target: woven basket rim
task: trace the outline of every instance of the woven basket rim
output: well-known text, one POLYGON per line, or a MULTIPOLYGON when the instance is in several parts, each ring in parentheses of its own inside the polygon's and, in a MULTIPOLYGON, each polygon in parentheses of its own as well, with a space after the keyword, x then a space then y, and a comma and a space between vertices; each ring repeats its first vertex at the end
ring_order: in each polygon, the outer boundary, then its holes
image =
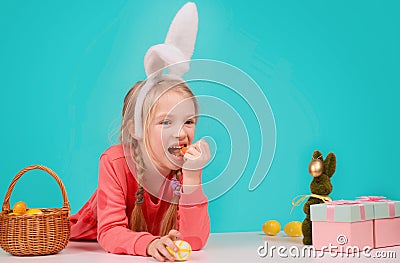
POLYGON ((69 213, 70 211, 70 210, 62 208, 48 208, 44 209, 36 208, 42 210, 42 214, 16 214, 10 215, 11 212, 12 214, 12 210, 10 211, 0 211, 0 216, 5 216, 10 218, 15 217, 20 217, 18 218, 25 217, 33 217, 37 216, 40 217, 63 213, 69 213))

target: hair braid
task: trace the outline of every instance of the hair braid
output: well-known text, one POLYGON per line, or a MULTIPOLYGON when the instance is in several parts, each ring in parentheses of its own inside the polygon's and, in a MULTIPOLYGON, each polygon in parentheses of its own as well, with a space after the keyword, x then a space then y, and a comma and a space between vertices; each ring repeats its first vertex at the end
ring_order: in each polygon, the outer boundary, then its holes
POLYGON ((136 200, 135 205, 130 218, 130 229, 137 232, 148 231, 147 225, 144 217, 141 205, 144 200, 143 193, 144 195, 144 189, 141 183, 143 179, 144 171, 144 163, 139 145, 137 140, 133 139, 132 144, 134 151, 134 160, 137 170, 138 189, 136 193, 136 200))
MULTIPOLYGON (((179 200, 180 196, 175 194, 174 195, 171 201, 170 205, 165 213, 161 223, 160 231, 159 235, 162 236, 167 235, 171 229, 176 229, 177 227, 177 217, 179 200)), ((176 170, 174 174, 174 178, 175 178, 179 181, 181 177, 181 169, 177 170, 176 170)))

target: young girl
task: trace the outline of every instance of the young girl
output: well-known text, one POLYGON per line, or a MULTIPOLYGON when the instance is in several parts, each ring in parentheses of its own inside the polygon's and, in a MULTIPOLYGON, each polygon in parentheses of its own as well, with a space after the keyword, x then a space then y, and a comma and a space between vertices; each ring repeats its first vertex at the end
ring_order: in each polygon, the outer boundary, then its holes
MULTIPOLYGON (((172 240, 183 239, 189 243, 194 251, 203 248, 209 236, 210 224, 207 208, 208 201, 201 188, 201 170, 210 158, 209 148, 204 140, 193 142, 198 113, 198 102, 186 83, 177 75, 162 75, 163 70, 161 66, 173 64, 171 60, 175 56, 170 56, 167 62, 161 53, 171 51, 170 47, 160 47, 155 51, 151 47, 145 57, 145 70, 150 76, 146 82, 138 82, 126 95, 122 113, 123 117, 120 140, 121 144, 110 147, 101 155, 99 169, 98 188, 89 200, 76 215, 71 216, 71 239, 98 240, 99 244, 109 253, 151 256, 160 261, 175 259, 168 251, 166 247, 178 250, 172 240)), ((193 3, 189 3, 180 10, 170 28, 177 27, 175 22, 188 24, 185 18, 196 19, 195 27, 197 32, 197 16, 193 16, 193 10, 197 12, 193 3)), ((189 68, 183 64, 183 69, 175 64, 173 68, 182 74, 189 68)), ((187 55, 184 50, 182 54, 187 55)))
MULTIPOLYGON (((161 261, 165 258, 174 260, 165 247, 176 248, 172 241, 176 238, 183 239, 190 243, 193 250, 200 250, 205 244, 209 234, 209 219, 207 209, 207 199, 201 190, 201 170, 193 170, 197 167, 203 166, 209 159, 209 151, 207 143, 202 140, 192 144, 197 113, 197 102, 186 84, 166 80, 159 83, 148 94, 145 101, 143 111, 149 110, 148 118, 145 122, 144 136, 145 144, 154 165, 166 179, 176 178, 182 182, 182 193, 174 193, 174 199, 180 198, 179 205, 173 202, 165 201, 172 192, 165 180, 161 183, 160 196, 150 194, 152 184, 160 185, 157 175, 148 174, 144 168, 144 160, 139 141, 131 137, 131 145, 134 150, 134 158, 127 158, 122 144, 113 146, 103 153, 100 160, 98 189, 81 210, 71 218, 72 225, 71 234, 71 239, 98 239, 100 245, 108 252, 120 254, 149 255, 161 261), (184 156, 175 156, 167 151, 172 145, 189 145, 184 156), (144 191, 143 186, 137 183, 148 177, 149 191, 144 191), (172 128, 175 123, 184 119, 181 130, 172 128), (128 165, 131 161, 135 163, 136 171, 131 171, 128 165), (161 134, 164 130, 171 129, 171 137, 161 134), (180 158, 184 168, 179 168, 180 158)), ((122 126, 122 136, 129 136, 132 132, 127 110, 133 108, 128 105, 129 99, 135 99, 140 88, 140 84, 136 84, 126 96, 123 111, 124 120, 122 126)))

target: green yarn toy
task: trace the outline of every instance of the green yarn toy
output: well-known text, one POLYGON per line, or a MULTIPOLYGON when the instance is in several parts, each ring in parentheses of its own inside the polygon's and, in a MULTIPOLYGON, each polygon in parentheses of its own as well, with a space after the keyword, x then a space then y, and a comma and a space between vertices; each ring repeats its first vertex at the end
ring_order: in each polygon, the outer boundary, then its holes
POLYGON ((330 200, 330 197, 328 196, 332 191, 331 177, 332 177, 336 169, 336 158, 335 154, 331 152, 327 156, 324 161, 321 151, 315 150, 312 156, 312 160, 309 165, 309 170, 310 174, 314 177, 310 185, 310 189, 312 194, 304 205, 303 210, 306 216, 302 224, 303 240, 303 245, 312 245, 312 224, 310 218, 310 205, 323 203, 325 199, 326 200, 330 200))

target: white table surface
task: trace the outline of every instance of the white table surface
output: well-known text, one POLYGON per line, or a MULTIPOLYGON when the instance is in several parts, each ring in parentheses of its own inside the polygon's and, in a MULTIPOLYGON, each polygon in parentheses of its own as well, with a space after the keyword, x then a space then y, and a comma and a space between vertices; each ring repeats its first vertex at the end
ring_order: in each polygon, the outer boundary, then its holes
MULTIPOLYGON (((321 257, 307 256, 294 258, 289 252, 289 250, 294 251, 293 245, 301 250, 304 246, 302 245, 301 238, 286 237, 282 232, 275 236, 267 236, 260 232, 246 232, 244 233, 215 233, 211 234, 206 246, 203 250, 192 252, 188 262, 283 262, 379 262, 400 262, 400 246, 390 247, 372 250, 370 255, 375 257, 379 253, 384 253, 391 252, 395 253, 396 257, 391 259, 375 258, 367 258, 362 254, 355 258, 353 255, 343 254, 331 257, 327 252, 321 257), (269 254, 264 257, 260 257, 257 251, 260 246, 264 246, 266 241, 270 250, 272 245, 277 247, 282 246, 286 248, 286 252, 280 253, 288 257, 279 257, 277 249, 273 250, 273 254, 269 254)), ((86 263, 91 262, 95 263, 134 262, 158 262, 152 258, 124 255, 116 255, 107 253, 99 246, 97 242, 81 242, 71 241, 65 249, 59 253, 54 255, 29 257, 18 257, 12 256, 0 249, 0 263, 36 262, 51 263, 78 263, 82 262, 86 263)))

